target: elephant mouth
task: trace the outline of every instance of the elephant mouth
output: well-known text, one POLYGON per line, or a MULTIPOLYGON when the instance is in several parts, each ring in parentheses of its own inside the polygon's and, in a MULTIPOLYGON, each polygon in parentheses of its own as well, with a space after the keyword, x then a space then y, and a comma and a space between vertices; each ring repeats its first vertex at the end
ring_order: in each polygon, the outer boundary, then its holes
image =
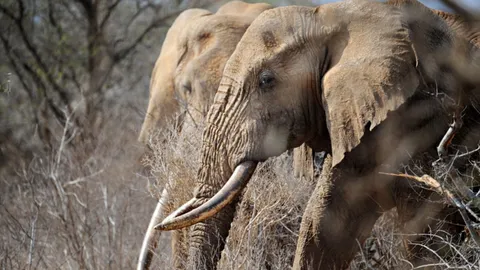
POLYGON ((195 224, 199 222, 203 221, 216 214, 224 207, 234 200, 248 183, 254 172, 258 163, 257 161, 244 161, 237 166, 227 182, 215 195, 206 202, 195 208, 193 207, 198 204, 200 199, 196 198, 193 198, 166 217, 161 223, 155 226, 155 229, 164 231, 181 229, 195 224))

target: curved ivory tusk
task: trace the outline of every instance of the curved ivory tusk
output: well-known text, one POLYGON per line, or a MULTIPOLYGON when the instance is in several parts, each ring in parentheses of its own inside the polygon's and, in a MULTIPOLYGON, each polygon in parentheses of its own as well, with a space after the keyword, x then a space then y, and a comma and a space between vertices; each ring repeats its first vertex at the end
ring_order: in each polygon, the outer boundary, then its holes
POLYGON ((162 230, 171 230, 180 229, 202 221, 216 214, 224 207, 232 201, 245 186, 247 184, 256 168, 257 162, 247 161, 238 165, 235 169, 232 175, 225 185, 211 198, 205 203, 196 208, 191 211, 177 217, 176 215, 180 214, 190 207, 197 199, 195 198, 191 200, 170 215, 161 223, 154 227, 155 229, 162 230))
POLYGON ((180 207, 168 216, 163 220, 163 223, 168 222, 176 217, 185 213, 192 210, 194 203, 198 201, 198 199, 196 198, 192 198, 192 199, 180 207))
POLYGON ((161 233, 160 231, 154 229, 155 224, 159 223, 163 213, 163 209, 168 198, 168 192, 166 188, 164 188, 161 195, 151 219, 145 236, 143 241, 137 266, 137 270, 150 269, 150 264, 152 260, 154 251, 156 249, 161 233))

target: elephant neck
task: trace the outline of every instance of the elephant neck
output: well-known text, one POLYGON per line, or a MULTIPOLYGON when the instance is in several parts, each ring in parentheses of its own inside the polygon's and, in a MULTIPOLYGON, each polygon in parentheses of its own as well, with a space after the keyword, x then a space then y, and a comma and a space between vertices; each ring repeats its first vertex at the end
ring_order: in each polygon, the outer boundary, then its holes
POLYGON ((328 69, 329 61, 328 50, 326 50, 325 57, 326 62, 323 67, 319 70, 316 81, 317 81, 316 85, 312 87, 311 92, 308 92, 306 97, 307 103, 304 110, 306 112, 305 118, 308 119, 307 130, 307 134, 305 142, 313 151, 318 152, 324 151, 331 154, 331 148, 330 135, 328 129, 326 115, 323 105, 322 94, 322 85, 321 80, 328 69))

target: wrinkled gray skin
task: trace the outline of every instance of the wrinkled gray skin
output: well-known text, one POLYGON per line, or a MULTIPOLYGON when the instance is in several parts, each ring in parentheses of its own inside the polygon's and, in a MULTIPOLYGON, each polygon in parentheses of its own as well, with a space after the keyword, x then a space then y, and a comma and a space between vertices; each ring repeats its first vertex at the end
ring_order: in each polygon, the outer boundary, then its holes
MULTIPOLYGON (((203 122, 218 87, 224 66, 245 31, 253 20, 264 10, 271 8, 269 4, 262 3, 250 4, 239 1, 232 1, 220 7, 216 14, 203 9, 190 9, 183 12, 179 15, 167 33, 160 55, 156 63, 151 76, 149 105, 139 137, 140 142, 147 144, 152 131, 161 130, 166 127, 169 122, 175 121, 178 131, 187 132, 201 132, 197 126, 203 122)), ((173 210, 172 202, 174 194, 170 194, 170 187, 174 183, 167 183, 167 187, 163 191, 149 225, 143 243, 137 269, 148 269, 161 233, 152 228, 164 217, 164 213, 173 210)), ((186 267, 188 251, 188 230, 176 230, 172 236, 172 248, 173 260, 175 269, 181 269, 186 267)), ((216 253, 220 254, 221 249, 212 245, 210 254, 216 253)))
MULTIPOLYGON (((429 11, 420 9, 404 13, 398 8, 381 3, 357 0, 323 5, 317 8, 297 7, 285 7, 269 10, 261 14, 248 29, 225 67, 222 80, 207 118, 202 149, 202 164, 199 170, 195 197, 197 206, 210 199, 230 177, 235 169, 268 159, 305 142, 316 151, 325 151, 331 154, 331 180, 318 199, 308 204, 311 219, 303 221, 293 269, 345 269, 359 246, 368 236, 375 222, 383 212, 396 206, 398 181, 395 177, 379 174, 379 172, 396 172, 402 164, 426 152, 435 155, 437 145, 448 128, 452 106, 443 96, 457 97, 461 93, 471 93, 474 82, 460 80, 454 69, 449 69, 452 58, 478 69, 478 54, 472 56, 472 46, 455 36, 444 21, 429 11)), ((218 228, 228 227, 233 218, 234 204, 229 204, 212 217, 201 221, 193 226, 191 255, 195 256, 204 247, 217 244, 218 238, 203 237, 218 228)), ((456 136, 456 141, 474 149, 478 140, 468 131, 465 136, 456 136)), ((464 128, 468 129, 468 120, 464 128)))

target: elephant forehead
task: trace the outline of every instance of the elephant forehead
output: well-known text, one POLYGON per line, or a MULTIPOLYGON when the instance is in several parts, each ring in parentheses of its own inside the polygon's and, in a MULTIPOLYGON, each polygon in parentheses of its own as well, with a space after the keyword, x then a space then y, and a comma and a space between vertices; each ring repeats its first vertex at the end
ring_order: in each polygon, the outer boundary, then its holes
POLYGON ((240 16, 249 16, 254 18, 255 17, 265 10, 272 8, 273 7, 269 4, 265 3, 247 3, 240 1, 232 1, 227 3, 218 9, 217 14, 228 14, 240 16))
POLYGON ((181 34, 179 38, 185 44, 189 43, 194 44, 200 42, 215 40, 218 40, 223 43, 220 47, 232 47, 234 48, 250 24, 251 21, 247 18, 243 17, 226 15, 214 15, 210 16, 206 16, 198 18, 194 21, 190 22, 181 34))
POLYGON ((263 43, 268 48, 273 48, 287 41, 294 35, 304 31, 308 20, 312 19, 315 11, 313 8, 305 7, 281 7, 278 8, 267 10, 260 14, 253 22, 245 34, 244 40, 251 42, 256 40, 263 43))
POLYGON ((239 72, 246 71, 251 71, 262 66, 263 63, 275 56, 277 57, 290 49, 294 49, 302 45, 298 42, 299 38, 302 34, 303 30, 300 26, 302 21, 306 20, 306 17, 312 17, 314 9, 306 7, 282 7, 264 11, 257 18, 248 28, 238 44, 236 49, 232 56, 228 62, 225 72, 230 75, 238 75, 239 72))

